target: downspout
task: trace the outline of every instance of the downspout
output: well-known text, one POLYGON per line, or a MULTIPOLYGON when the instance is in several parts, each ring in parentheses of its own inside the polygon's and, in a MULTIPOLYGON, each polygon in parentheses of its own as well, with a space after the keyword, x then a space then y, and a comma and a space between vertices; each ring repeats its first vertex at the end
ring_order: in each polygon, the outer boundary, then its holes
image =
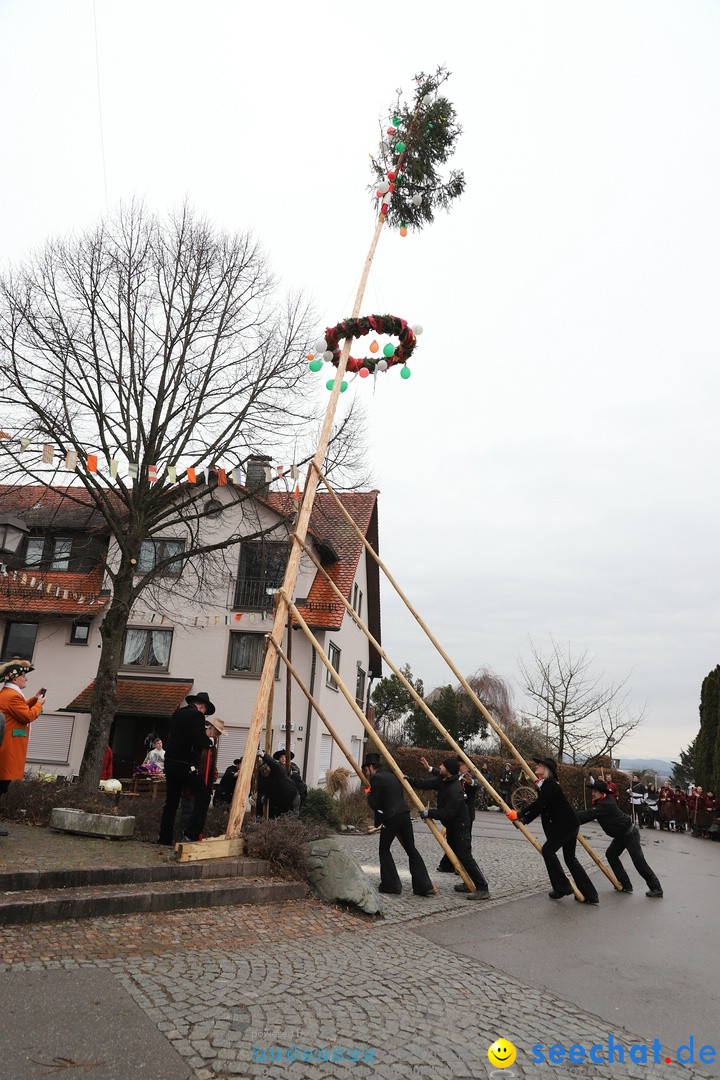
MULTIPOLYGON (((308 700, 305 736, 305 747, 303 761, 303 780, 307 781, 307 774, 310 742, 310 738, 313 708, 311 704, 308 700)), ((317 653, 313 646, 309 689, 310 695, 314 697, 314 693, 317 662, 317 653)))

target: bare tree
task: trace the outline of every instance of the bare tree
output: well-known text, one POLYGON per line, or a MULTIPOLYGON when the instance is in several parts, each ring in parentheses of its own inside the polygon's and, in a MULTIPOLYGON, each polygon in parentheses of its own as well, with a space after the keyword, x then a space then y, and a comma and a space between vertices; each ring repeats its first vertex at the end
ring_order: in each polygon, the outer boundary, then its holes
MULTIPOLYGON (((223 568, 226 553, 254 533, 245 520, 243 531, 212 533, 204 513, 209 491, 219 482, 218 465, 231 468, 266 447, 292 453, 317 419, 303 387, 310 313, 301 297, 294 295, 278 306, 275 285, 264 257, 250 234, 223 234, 185 207, 164 222, 135 204, 95 230, 70 241, 57 240, 0 281, 0 363, 10 405, 6 420, 17 438, 0 440, 4 481, 55 485, 62 478, 66 499, 99 511, 114 554, 105 567, 112 594, 101 629, 102 647, 91 707, 91 721, 80 782, 96 783, 113 716, 126 627, 134 603, 146 589, 162 592, 168 570, 184 575, 172 587, 192 595, 200 583, 223 568), (140 548, 148 538, 180 534, 185 540, 139 573, 140 548), (20 436, 54 446, 54 464, 29 466, 18 441, 20 436), (204 474, 202 483, 174 483, 177 462, 204 474), (57 472, 68 454, 77 456, 78 472, 57 472), (88 452, 99 455, 98 472, 88 468, 88 452), (108 474, 109 462, 120 462, 116 477, 108 474)), ((340 438, 357 443, 348 420, 340 438)), ((234 499, 248 499, 245 489, 233 488, 234 499)))
POLYGON ((551 637, 551 648, 547 656, 530 640, 531 658, 518 661, 524 691, 531 705, 522 712, 526 719, 545 728, 547 752, 553 751, 559 761, 569 758, 574 762, 579 758, 586 759, 589 764, 606 754, 612 755, 613 748, 645 720, 645 707, 638 712, 631 710, 627 686, 629 675, 619 683, 608 684, 603 673, 597 674, 593 671, 593 661, 586 652, 574 654, 569 646, 562 648, 551 637))

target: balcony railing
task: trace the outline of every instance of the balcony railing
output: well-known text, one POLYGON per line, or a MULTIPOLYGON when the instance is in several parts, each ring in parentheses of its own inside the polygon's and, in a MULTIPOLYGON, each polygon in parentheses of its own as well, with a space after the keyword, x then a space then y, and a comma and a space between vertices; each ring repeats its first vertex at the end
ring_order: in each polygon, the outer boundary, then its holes
POLYGON ((238 609, 261 610, 272 610, 274 592, 282 586, 283 577, 275 578, 266 578, 261 579, 245 578, 239 580, 235 589, 234 607, 238 609))

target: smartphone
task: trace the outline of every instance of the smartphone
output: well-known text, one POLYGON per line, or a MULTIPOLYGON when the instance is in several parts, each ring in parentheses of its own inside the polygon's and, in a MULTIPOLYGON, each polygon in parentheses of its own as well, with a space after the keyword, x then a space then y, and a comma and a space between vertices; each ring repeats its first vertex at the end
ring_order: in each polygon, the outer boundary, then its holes
POLYGON ((47 690, 45 687, 41 687, 38 693, 40 695, 46 695, 47 690))

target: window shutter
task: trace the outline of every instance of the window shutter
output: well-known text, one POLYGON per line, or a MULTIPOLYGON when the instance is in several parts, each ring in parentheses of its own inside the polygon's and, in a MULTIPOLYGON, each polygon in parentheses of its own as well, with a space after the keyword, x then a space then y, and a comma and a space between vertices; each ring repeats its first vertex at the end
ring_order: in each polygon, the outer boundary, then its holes
POLYGON ((74 715, 41 714, 29 727, 28 761, 33 763, 44 764, 66 765, 69 761, 69 754, 74 723, 74 715))
POLYGON ((324 776, 331 766, 332 749, 333 741, 332 737, 328 734, 321 734, 320 762, 320 777, 324 776))
POLYGON ((221 776, 227 767, 237 758, 243 757, 249 731, 248 727, 232 728, 226 727, 225 732, 220 738, 218 751, 217 768, 221 776))

